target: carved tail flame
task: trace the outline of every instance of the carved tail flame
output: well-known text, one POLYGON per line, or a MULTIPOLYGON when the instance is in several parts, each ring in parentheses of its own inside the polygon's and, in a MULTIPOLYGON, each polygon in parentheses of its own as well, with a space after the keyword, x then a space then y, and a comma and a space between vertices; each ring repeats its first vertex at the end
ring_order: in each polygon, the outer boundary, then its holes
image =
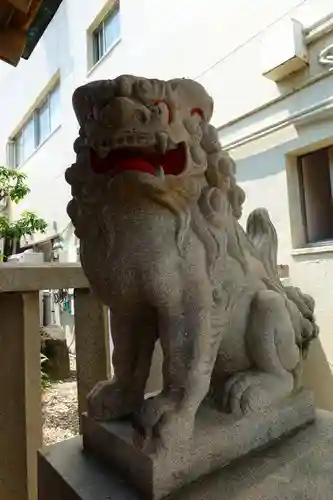
POLYGON ((264 265, 269 276, 275 281, 279 281, 277 265, 277 258, 278 242, 277 233, 266 209, 264 208, 259 208, 251 212, 247 220, 246 232, 250 241, 259 255, 260 259, 264 265))

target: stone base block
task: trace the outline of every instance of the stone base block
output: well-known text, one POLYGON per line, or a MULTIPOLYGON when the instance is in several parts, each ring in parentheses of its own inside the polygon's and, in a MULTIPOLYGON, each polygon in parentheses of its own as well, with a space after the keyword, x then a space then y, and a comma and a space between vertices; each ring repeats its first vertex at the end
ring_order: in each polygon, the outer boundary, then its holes
POLYGON ((265 446, 314 420, 315 416, 312 393, 304 390, 286 399, 280 404, 238 419, 233 416, 219 413, 211 408, 203 406, 197 416, 194 435, 187 449, 180 444, 168 454, 165 450, 149 455, 134 446, 132 440, 132 423, 128 420, 105 423, 96 422, 84 415, 83 422, 83 442, 85 450, 107 462, 111 468, 115 470, 147 500, 160 500, 181 487, 226 465, 237 458, 245 456, 252 451, 265 446))
MULTIPOLYGON (((255 452, 231 463, 227 466, 190 484, 171 495, 170 500, 324 500, 331 500, 333 488, 333 413, 321 411, 317 413, 315 422, 287 437, 279 440, 272 446, 255 452)), ((139 495, 114 469, 100 462, 90 455, 82 452, 82 439, 78 437, 46 448, 39 453, 39 500, 146 500, 144 495, 139 495)))

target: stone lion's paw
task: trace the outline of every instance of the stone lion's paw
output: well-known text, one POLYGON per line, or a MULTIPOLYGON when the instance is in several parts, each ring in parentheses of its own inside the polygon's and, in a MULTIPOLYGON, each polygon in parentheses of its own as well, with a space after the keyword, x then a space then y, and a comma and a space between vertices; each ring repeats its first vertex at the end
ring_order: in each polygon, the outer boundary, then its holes
POLYGON ((139 397, 136 397, 126 391, 115 382, 108 380, 98 383, 87 396, 88 410, 88 415, 97 420, 113 420, 132 413, 137 410, 141 402, 139 397))
POLYGON ((146 400, 142 406, 141 410, 136 415, 134 421, 134 438, 135 444, 149 453, 155 452, 158 448, 168 441, 168 439, 165 435, 166 428, 170 426, 171 418, 176 409, 176 401, 166 396, 161 393, 153 397, 146 400))
POLYGON ((224 411, 231 413, 237 416, 241 416, 258 408, 264 405, 264 396, 261 385, 261 379, 260 374, 249 372, 242 372, 236 374, 229 379, 225 385, 224 391, 223 406, 224 411))

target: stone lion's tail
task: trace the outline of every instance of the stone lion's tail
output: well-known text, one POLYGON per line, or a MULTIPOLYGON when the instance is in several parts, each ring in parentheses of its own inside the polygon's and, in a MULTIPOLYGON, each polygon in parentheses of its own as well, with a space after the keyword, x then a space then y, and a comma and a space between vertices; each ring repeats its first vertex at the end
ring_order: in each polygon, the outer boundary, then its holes
POLYGON ((251 212, 247 220, 246 232, 249 239, 255 249, 258 256, 265 267, 269 277, 275 281, 279 282, 277 263, 277 258, 278 242, 277 233, 273 224, 269 216, 268 211, 264 208, 259 208, 251 212))

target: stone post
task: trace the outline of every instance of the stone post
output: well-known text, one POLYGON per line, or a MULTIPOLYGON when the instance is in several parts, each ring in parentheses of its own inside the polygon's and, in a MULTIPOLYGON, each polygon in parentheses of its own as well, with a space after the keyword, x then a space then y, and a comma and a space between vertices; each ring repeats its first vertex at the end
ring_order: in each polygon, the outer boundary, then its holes
POLYGON ((76 358, 77 368, 78 402, 80 419, 82 413, 86 411, 86 396, 96 383, 110 377, 111 373, 110 348, 110 337, 108 308, 101 303, 89 289, 76 289, 74 293, 75 325, 76 358))
POLYGON ((41 447, 42 441, 40 370, 39 300, 38 291, 23 293, 0 293, 0 379, 1 383, 0 416, 0 500, 35 500, 37 496, 37 450, 41 447))

